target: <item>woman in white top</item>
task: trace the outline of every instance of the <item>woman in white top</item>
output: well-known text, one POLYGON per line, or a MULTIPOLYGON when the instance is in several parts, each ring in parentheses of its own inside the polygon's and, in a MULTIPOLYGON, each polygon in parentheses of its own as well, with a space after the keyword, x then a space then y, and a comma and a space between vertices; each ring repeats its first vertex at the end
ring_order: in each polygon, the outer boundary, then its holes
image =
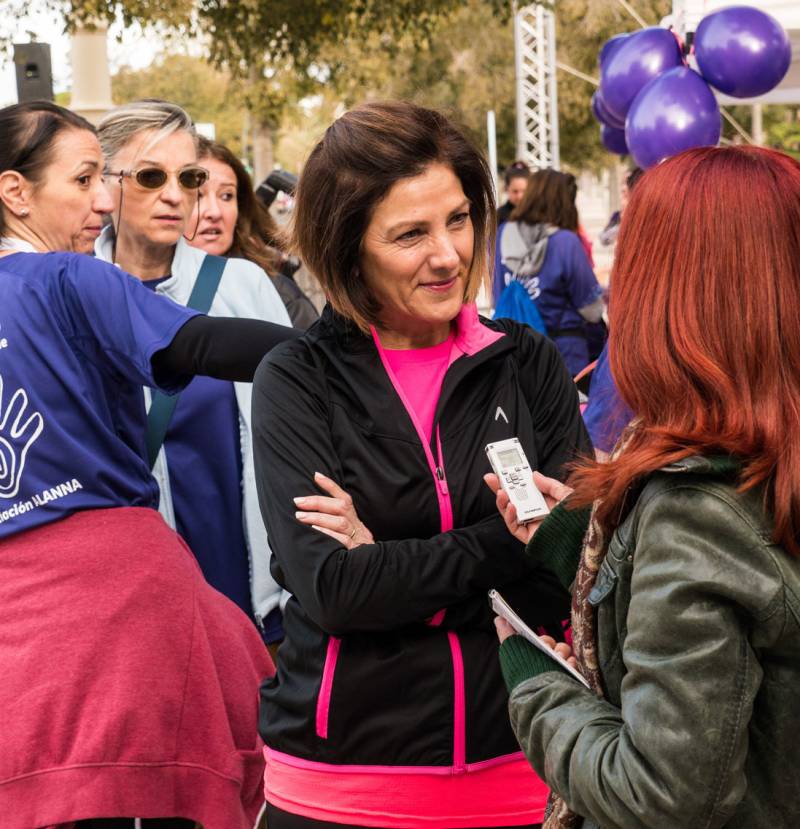
MULTIPOLYGON (((259 622, 279 603, 280 591, 269 574, 267 541, 256 498, 251 445, 250 411, 251 385, 198 378, 185 389, 172 415, 162 447, 154 459, 153 471, 161 490, 160 511, 188 542, 208 581, 259 622)), ((100 123, 98 134, 105 157, 107 183, 113 202, 112 225, 106 228, 96 243, 95 254, 140 278, 146 285, 186 306, 208 254, 187 242, 196 235, 198 193, 208 174, 197 162, 197 135, 189 115, 175 104, 146 99, 114 108, 100 123)), ((211 316, 251 317, 289 326, 290 319, 271 280, 259 266, 242 259, 228 259, 208 311, 211 316)))

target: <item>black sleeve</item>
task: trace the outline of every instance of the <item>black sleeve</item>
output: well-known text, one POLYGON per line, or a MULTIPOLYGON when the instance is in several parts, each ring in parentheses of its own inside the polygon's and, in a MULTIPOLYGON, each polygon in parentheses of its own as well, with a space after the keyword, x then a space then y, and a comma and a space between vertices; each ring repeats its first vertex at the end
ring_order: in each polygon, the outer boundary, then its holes
POLYGON ((202 375, 235 382, 251 382, 258 366, 265 354, 281 342, 298 337, 301 333, 289 327, 253 319, 214 317, 198 315, 182 326, 169 345, 153 355, 152 362, 154 377, 202 375))
MULTIPOLYGON (((535 630, 542 628, 558 642, 564 639, 562 622, 570 617, 571 595, 559 582, 556 576, 544 567, 539 567, 527 575, 504 583, 498 582, 492 585, 514 609, 527 625, 535 630)), ((491 609, 487 594, 480 594, 448 607, 442 623, 446 629, 455 631, 472 630, 483 630, 488 632, 493 631, 495 612, 491 609)))

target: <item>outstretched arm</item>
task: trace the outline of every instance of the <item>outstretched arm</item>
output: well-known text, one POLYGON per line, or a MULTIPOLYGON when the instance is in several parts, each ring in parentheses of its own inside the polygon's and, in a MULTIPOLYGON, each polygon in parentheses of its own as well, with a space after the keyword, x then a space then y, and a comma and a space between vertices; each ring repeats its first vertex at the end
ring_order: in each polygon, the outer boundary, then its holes
POLYGON ((301 333, 290 327, 253 319, 214 317, 199 315, 192 318, 181 327, 169 345, 152 356, 152 363, 155 377, 191 375, 203 375, 236 382, 251 382, 261 360, 273 347, 286 340, 297 338, 301 333))

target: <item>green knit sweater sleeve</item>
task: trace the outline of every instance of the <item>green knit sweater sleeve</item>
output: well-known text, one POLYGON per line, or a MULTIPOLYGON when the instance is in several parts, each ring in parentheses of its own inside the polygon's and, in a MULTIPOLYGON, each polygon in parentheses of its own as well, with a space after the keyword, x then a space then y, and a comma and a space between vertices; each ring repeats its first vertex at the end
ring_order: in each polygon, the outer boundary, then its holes
MULTIPOLYGON (((560 502, 550 512, 527 545, 526 554, 554 573, 565 588, 569 590, 575 578, 580 560, 584 537, 589 525, 591 508, 569 510, 560 502)), ((500 659, 503 676, 510 693, 521 682, 548 671, 555 671, 567 674, 561 666, 518 634, 507 638, 500 647, 500 659)))
POLYGON ((580 560, 584 537, 589 525, 591 510, 587 508, 572 510, 559 503, 550 512, 527 545, 526 554, 556 574, 564 588, 569 590, 575 578, 580 560))
POLYGON ((550 671, 555 671, 569 675, 560 665, 538 649, 520 635, 514 635, 507 638, 500 646, 500 660, 502 673, 509 693, 520 683, 537 675, 550 671))

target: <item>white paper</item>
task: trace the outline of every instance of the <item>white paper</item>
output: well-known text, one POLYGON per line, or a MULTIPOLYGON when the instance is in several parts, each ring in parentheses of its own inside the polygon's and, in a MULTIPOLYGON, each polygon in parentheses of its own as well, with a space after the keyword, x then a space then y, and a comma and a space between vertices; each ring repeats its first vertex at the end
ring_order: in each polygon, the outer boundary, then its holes
POLYGON ((492 608, 497 615, 505 619, 515 631, 557 663, 588 688, 590 687, 585 678, 560 655, 541 641, 540 637, 530 629, 496 590, 490 590, 489 597, 492 608))

